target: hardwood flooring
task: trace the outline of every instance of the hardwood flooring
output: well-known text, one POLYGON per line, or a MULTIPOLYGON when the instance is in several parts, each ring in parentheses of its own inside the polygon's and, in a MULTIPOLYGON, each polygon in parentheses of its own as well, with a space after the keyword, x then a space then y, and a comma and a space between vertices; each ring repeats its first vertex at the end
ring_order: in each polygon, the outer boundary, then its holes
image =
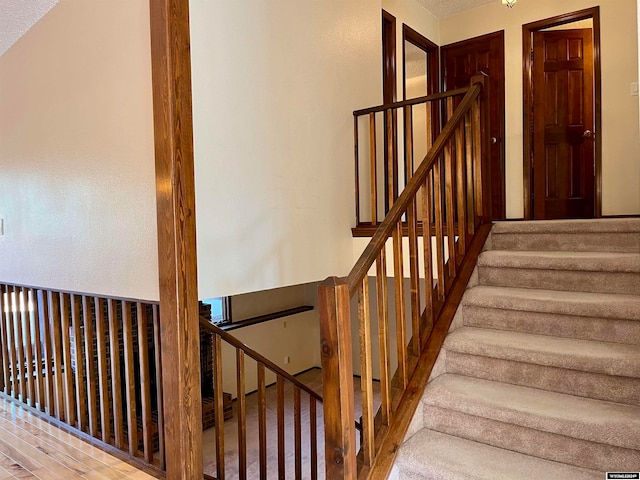
POLYGON ((39 480, 113 480, 121 479, 138 480, 153 480, 154 478, 117 458, 44 421, 7 400, 0 398, 0 480, 34 479, 39 480))

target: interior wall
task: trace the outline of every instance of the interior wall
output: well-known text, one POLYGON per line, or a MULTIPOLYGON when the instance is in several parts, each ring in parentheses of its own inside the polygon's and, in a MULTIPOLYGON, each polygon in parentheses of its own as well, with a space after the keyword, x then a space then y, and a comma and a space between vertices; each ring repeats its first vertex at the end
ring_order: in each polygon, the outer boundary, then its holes
POLYGON ((354 219, 353 110, 381 102, 380 1, 360 0, 345 2, 303 2, 295 0, 191 1, 193 103, 200 297, 222 296, 314 281, 332 275, 344 275, 351 266, 351 227, 354 219))
POLYGON ((91 293, 158 300, 158 278, 149 14, 149 3, 144 0, 62 0, 0 58, 0 218, 4 218, 4 235, 0 236, 0 281, 91 293))
MULTIPOLYGON (((630 95, 630 83, 638 81, 638 42, 630 39, 629 32, 636 31, 637 5, 635 0, 617 0, 600 3, 602 76, 602 132, 596 132, 602 142, 602 179, 603 183, 602 206, 604 215, 640 214, 640 145, 638 100, 630 95)), ((523 151, 522 50, 522 25, 527 23, 595 6, 587 0, 568 0, 561 2, 550 0, 538 0, 534 2, 521 1, 512 9, 507 9, 497 1, 440 21, 440 44, 444 45, 465 39, 505 29, 506 156, 506 197, 508 218, 523 218, 523 151)))

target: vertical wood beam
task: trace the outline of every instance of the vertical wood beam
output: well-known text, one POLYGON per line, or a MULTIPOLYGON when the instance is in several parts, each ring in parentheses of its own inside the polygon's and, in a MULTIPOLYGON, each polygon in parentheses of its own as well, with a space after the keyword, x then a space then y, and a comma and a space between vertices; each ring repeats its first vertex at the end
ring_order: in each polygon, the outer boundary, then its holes
POLYGON ((150 0, 152 70, 154 117, 160 299, 161 352, 167 480, 190 480, 203 478, 199 329, 197 297, 197 257, 196 252, 194 174, 190 49, 189 0, 150 0))

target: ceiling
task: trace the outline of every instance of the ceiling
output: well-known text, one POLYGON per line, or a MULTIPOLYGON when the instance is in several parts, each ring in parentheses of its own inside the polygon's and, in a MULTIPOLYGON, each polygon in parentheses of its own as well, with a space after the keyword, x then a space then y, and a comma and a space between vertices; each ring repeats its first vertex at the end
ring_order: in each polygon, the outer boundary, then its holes
POLYGON ((58 3, 59 0, 0 0, 0 57, 40 19, 54 6, 58 3))
POLYGON ((500 0, 415 0, 421 5, 439 19, 448 17, 469 9, 475 8, 490 3, 496 2, 500 0))

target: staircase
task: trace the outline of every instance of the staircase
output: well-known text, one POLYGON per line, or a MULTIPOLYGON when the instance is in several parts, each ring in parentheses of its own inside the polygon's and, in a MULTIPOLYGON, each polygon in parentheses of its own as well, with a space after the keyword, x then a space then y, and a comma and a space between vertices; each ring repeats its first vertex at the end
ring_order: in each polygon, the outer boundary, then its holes
POLYGON ((410 431, 415 432, 402 446, 395 465, 401 480, 537 479, 572 478, 603 480, 605 472, 640 472, 640 219, 586 220, 497 223, 479 259, 477 284, 467 290, 452 331, 448 335, 434 371, 442 372, 428 384, 410 431))

